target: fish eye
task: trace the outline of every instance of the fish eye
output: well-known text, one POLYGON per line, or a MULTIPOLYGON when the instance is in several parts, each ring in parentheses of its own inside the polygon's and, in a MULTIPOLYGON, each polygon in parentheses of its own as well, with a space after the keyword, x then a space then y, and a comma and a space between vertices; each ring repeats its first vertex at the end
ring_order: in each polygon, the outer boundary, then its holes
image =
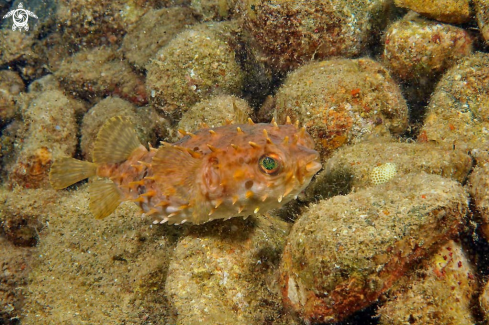
POLYGON ((264 172, 269 175, 273 175, 277 173, 279 170, 281 166, 280 167, 280 162, 278 156, 274 154, 267 154, 265 155, 264 155, 260 158, 259 163, 260 169, 264 172))

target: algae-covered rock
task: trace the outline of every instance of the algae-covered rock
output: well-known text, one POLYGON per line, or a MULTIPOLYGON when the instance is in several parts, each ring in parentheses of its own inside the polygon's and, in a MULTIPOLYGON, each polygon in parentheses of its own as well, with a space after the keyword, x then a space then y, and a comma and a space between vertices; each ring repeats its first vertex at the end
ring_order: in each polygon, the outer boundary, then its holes
POLYGON ((279 0, 266 1, 262 0, 239 0, 237 8, 243 19, 244 28, 249 31, 256 41, 257 46, 264 51, 270 63, 279 70, 288 71, 311 60, 337 56, 348 57, 358 56, 371 43, 372 37, 377 34, 386 19, 389 2, 384 0, 365 1, 335 0, 331 1, 319 0, 312 1, 298 0, 289 1, 279 0))
POLYGON ((428 84, 436 79, 437 76, 455 64, 460 59, 471 54, 473 42, 473 37, 464 29, 447 24, 415 17, 408 16, 390 26, 385 36, 384 43, 383 61, 392 73, 401 79, 419 84, 428 84))
POLYGON ((462 28, 420 17, 417 13, 411 11, 400 20, 392 24, 387 30, 383 39, 384 50, 382 56, 382 61, 395 77, 401 81, 404 96, 410 104, 412 120, 420 120, 424 112, 427 103, 442 73, 462 59, 472 53, 475 38, 471 32, 462 28))
POLYGON ((166 120, 158 115, 151 107, 138 108, 129 102, 117 97, 107 97, 95 105, 84 115, 81 128, 81 146, 82 153, 86 160, 91 161, 94 143, 100 129, 111 117, 120 116, 129 118, 132 122, 137 132, 140 142, 146 146, 148 142, 155 145, 156 135, 162 136, 165 135, 168 124, 166 120))
POLYGON ((15 162, 16 156, 18 152, 17 148, 22 141, 25 130, 22 122, 18 120, 14 120, 10 123, 2 127, 0 139, 0 182, 7 180, 9 176, 8 174, 12 168, 12 167, 15 162))
POLYGON ((294 324, 283 313, 277 282, 276 271, 286 236, 289 230, 289 225, 275 218, 258 217, 245 219, 235 218, 225 222, 215 222, 205 226, 191 228, 189 234, 180 240, 176 247, 175 255, 169 267, 166 288, 171 301, 178 314, 177 324, 195 324, 200 323, 220 325, 235 324, 294 324))
POLYGON ((183 114, 181 119, 178 124, 178 129, 179 129, 189 132, 193 132, 201 129, 203 122, 212 128, 225 124, 226 120, 236 123, 246 123, 248 118, 251 116, 252 110, 246 101, 237 97, 229 95, 221 95, 200 102, 191 107, 188 111, 183 114))
POLYGON ((37 58, 36 54, 32 52, 32 47, 35 41, 34 37, 26 33, 21 33, 10 30, 4 30, 2 29, 0 33, 0 64, 2 65, 11 63, 18 60, 24 59, 28 59, 37 58))
POLYGON ((0 29, 0 66, 8 66, 19 71, 24 79, 34 79, 39 77, 45 73, 45 64, 47 60, 43 48, 39 46, 39 43, 32 34, 18 31, 14 31, 10 29, 0 29))
POLYGON ((454 23, 458 24, 468 22, 471 17, 470 0, 446 0, 442 2, 430 0, 396 0, 394 1, 397 6, 410 9, 427 17, 447 23, 454 23))
POLYGON ((486 281, 481 290, 481 292, 479 298, 479 303, 485 322, 489 321, 489 282, 486 281))
POLYGON ((304 321, 316 323, 338 321, 376 301, 381 294, 390 288, 415 261, 427 255, 433 250, 459 232, 468 208, 467 194, 458 182, 435 175, 421 173, 407 175, 393 179, 389 182, 344 196, 338 196, 311 206, 294 225, 285 248, 280 268, 281 275, 280 282, 285 305, 299 314, 304 321))
POLYGON ((387 139, 378 139, 343 147, 337 150, 325 164, 322 171, 318 174, 302 196, 302 200, 309 200, 329 197, 340 194, 347 194, 352 190, 356 191, 374 185, 371 172, 376 168, 390 164, 395 166, 396 173, 395 177, 400 177, 407 174, 422 172, 439 175, 463 183, 472 168, 472 157, 460 150, 446 150, 427 143, 408 143, 394 142, 387 139))
POLYGON ((22 316, 22 324, 127 324, 176 324, 164 291, 164 286, 169 262, 177 239, 181 232, 181 228, 164 226, 153 227, 150 220, 140 218, 138 210, 133 203, 121 205, 114 215, 103 220, 94 220, 88 209, 88 188, 84 186, 77 191, 66 191, 58 192, 60 196, 55 205, 50 207, 41 222, 49 227, 38 234, 40 238, 30 274, 29 283, 25 288, 26 295, 22 316))
POLYGON ((405 131, 408 121, 408 108, 398 86, 393 80, 387 70, 378 63, 370 59, 336 59, 307 64, 290 73, 276 94, 276 117, 279 124, 284 124, 288 115, 293 121, 299 120, 315 140, 316 148, 322 155, 323 159, 329 157, 334 150, 343 145, 357 142, 373 135, 397 135, 405 131))
POLYGON ((133 71, 130 64, 122 60, 117 52, 108 47, 100 47, 93 49, 87 49, 77 53, 70 57, 65 59, 55 74, 62 86, 73 94, 86 100, 93 103, 108 95, 119 96, 137 105, 143 105, 147 103, 147 98, 143 78, 133 71))
POLYGON ((25 87, 24 82, 16 72, 7 70, 2 70, 0 73, 0 126, 4 125, 18 113, 17 97, 20 93, 24 91, 25 87))
POLYGON ((20 318, 24 302, 24 289, 28 282, 28 277, 30 269, 31 256, 36 253, 34 248, 18 247, 9 242, 4 237, 0 236, 0 321, 4 324, 15 324, 20 318))
POLYGON ((489 53, 476 53, 464 59, 458 64, 450 69, 441 79, 431 97, 423 126, 418 137, 418 141, 425 142, 431 141, 450 149, 456 148, 468 151, 474 149, 489 149, 489 53))
POLYGON ((177 34, 187 27, 197 22, 195 15, 189 8, 181 7, 175 7, 171 8, 165 8, 157 10, 151 10, 146 13, 134 27, 124 37, 121 48, 126 58, 139 69, 144 69, 146 65, 155 54, 163 47, 177 34))
POLYGON ((34 246, 38 243, 38 234, 45 226, 43 222, 47 215, 49 210, 55 206, 58 195, 54 190, 34 189, 23 189, 18 187, 11 191, 2 194, 0 204, 0 224, 3 232, 8 240, 17 246, 29 247, 34 246))
POLYGON ((489 0, 474 0, 475 12, 476 19, 482 35, 487 44, 489 44, 489 0))
POLYGON ((480 228, 484 237, 489 241, 489 155, 486 153, 485 157, 477 157, 477 164, 473 171, 470 175, 468 185, 468 190, 471 195, 473 203, 477 213, 477 216, 480 221, 480 228))
MULTIPOLYGON (((33 81, 33 82, 29 84, 28 89, 29 95, 33 94, 37 95, 43 92, 51 90, 60 90, 61 86, 55 76, 51 74, 49 74, 33 81)), ((74 111, 78 114, 83 114, 87 111, 85 110, 81 110, 83 111, 74 111)))
POLYGON ((237 0, 191 0, 190 6, 201 16, 203 21, 213 21, 225 19, 229 19, 234 13, 237 0))
POLYGON ((475 271, 466 252, 463 251, 461 244, 451 240, 442 246, 414 272, 403 278, 388 292, 388 302, 379 309, 380 325, 402 325, 407 324, 430 325, 457 325, 476 324, 475 317, 473 316, 472 299, 477 289, 477 282, 474 275, 475 271))
POLYGON ((220 24, 218 28, 211 25, 200 25, 179 34, 165 47, 159 51, 147 67, 148 72, 146 84, 152 105, 161 110, 168 115, 178 118, 193 105, 197 102, 219 94, 239 94, 243 83, 243 73, 235 58, 235 54, 226 37, 222 37, 216 29, 226 29, 228 25, 220 24))
POLYGON ((49 169, 54 159, 66 156, 72 156, 76 150, 78 128, 75 118, 75 111, 80 111, 84 110, 84 103, 68 97, 61 90, 50 90, 38 94, 28 104, 26 110, 22 112, 25 123, 25 129, 24 140, 20 152, 17 157, 16 162, 9 176, 11 186, 15 184, 28 188, 35 188, 48 187, 48 175, 49 169))
POLYGON ((108 1, 84 0, 67 0, 59 2, 56 13, 57 25, 57 30, 62 36, 62 42, 67 46, 77 50, 96 47, 102 45, 119 44, 127 30, 136 23, 146 12, 154 7, 159 5, 162 1, 157 0, 143 1, 122 0, 108 1))

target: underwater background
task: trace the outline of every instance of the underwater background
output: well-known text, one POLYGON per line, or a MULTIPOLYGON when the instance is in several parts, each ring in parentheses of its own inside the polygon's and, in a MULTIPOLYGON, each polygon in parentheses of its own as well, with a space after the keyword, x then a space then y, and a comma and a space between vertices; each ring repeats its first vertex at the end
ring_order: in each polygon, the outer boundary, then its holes
MULTIPOLYGON (((126 0, 106 1, 84 0, 0 0, 0 257, 0 324, 481 324, 489 323, 489 127, 489 0, 126 0), (90 179, 57 191, 49 183, 51 165, 65 156, 92 162, 98 132, 109 119, 120 116, 131 121, 142 144, 158 149, 161 141, 173 143, 185 135, 207 144, 197 131, 229 124, 298 124, 312 137, 323 167, 302 192, 276 210, 257 211, 250 216, 211 221, 203 224, 156 224, 132 202, 123 202, 109 218, 95 219, 90 209, 90 179)), ((301 165, 299 156, 288 160, 301 165)))

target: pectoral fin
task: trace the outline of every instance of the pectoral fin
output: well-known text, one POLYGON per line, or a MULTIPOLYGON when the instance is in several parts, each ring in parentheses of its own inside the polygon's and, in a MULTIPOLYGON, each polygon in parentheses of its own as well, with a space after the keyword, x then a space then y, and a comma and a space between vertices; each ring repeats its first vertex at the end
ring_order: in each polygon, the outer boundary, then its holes
POLYGON ((186 197, 194 190, 196 183, 196 172, 200 165, 201 165, 202 159, 198 153, 194 152, 187 148, 170 145, 165 145, 159 148, 152 161, 154 176, 157 179, 163 195, 178 195, 182 197, 186 197))

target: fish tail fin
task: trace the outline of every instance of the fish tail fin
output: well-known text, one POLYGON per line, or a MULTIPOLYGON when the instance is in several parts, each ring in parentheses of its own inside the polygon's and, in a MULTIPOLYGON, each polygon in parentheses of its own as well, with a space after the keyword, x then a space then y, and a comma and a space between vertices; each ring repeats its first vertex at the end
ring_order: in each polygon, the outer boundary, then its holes
MULTIPOLYGON (((110 119, 103 125, 98 134, 94 144, 93 157, 93 162, 99 164, 109 164, 120 163, 128 159, 134 152, 138 148, 142 150, 147 151, 145 147, 141 145, 133 124, 128 118, 117 116, 110 119)), ((123 194, 116 184, 106 179, 97 178, 93 180, 89 187, 89 197, 90 199, 89 208, 92 214, 98 219, 104 218, 112 214, 123 200, 123 194)))
POLYGON ((112 214, 122 201, 123 196, 120 190, 115 183, 109 181, 105 179, 97 178, 90 184, 89 189, 89 196, 90 200, 89 205, 89 209, 96 219, 102 219, 112 214))
MULTIPOLYGON (((129 119, 118 116, 108 120, 100 130, 94 144, 93 159, 93 163, 84 161, 80 161, 72 158, 63 158, 55 162, 51 168, 50 179, 53 188, 58 189, 64 188, 81 180, 97 175, 97 169, 100 164, 111 164, 123 162, 128 159, 135 150, 139 148, 146 151, 145 147, 141 145, 133 125, 129 119)), ((89 186, 89 195, 90 199, 89 208, 95 218, 100 219, 107 217, 117 208, 122 201, 123 197, 122 193, 116 184, 106 179, 99 178, 95 178, 89 186)))
POLYGON ((93 163, 85 161, 81 161, 70 157, 67 157, 56 160, 51 167, 49 175, 49 179, 51 184, 54 189, 62 189, 67 187, 84 179, 91 177, 95 175, 97 170, 97 165, 93 163))

